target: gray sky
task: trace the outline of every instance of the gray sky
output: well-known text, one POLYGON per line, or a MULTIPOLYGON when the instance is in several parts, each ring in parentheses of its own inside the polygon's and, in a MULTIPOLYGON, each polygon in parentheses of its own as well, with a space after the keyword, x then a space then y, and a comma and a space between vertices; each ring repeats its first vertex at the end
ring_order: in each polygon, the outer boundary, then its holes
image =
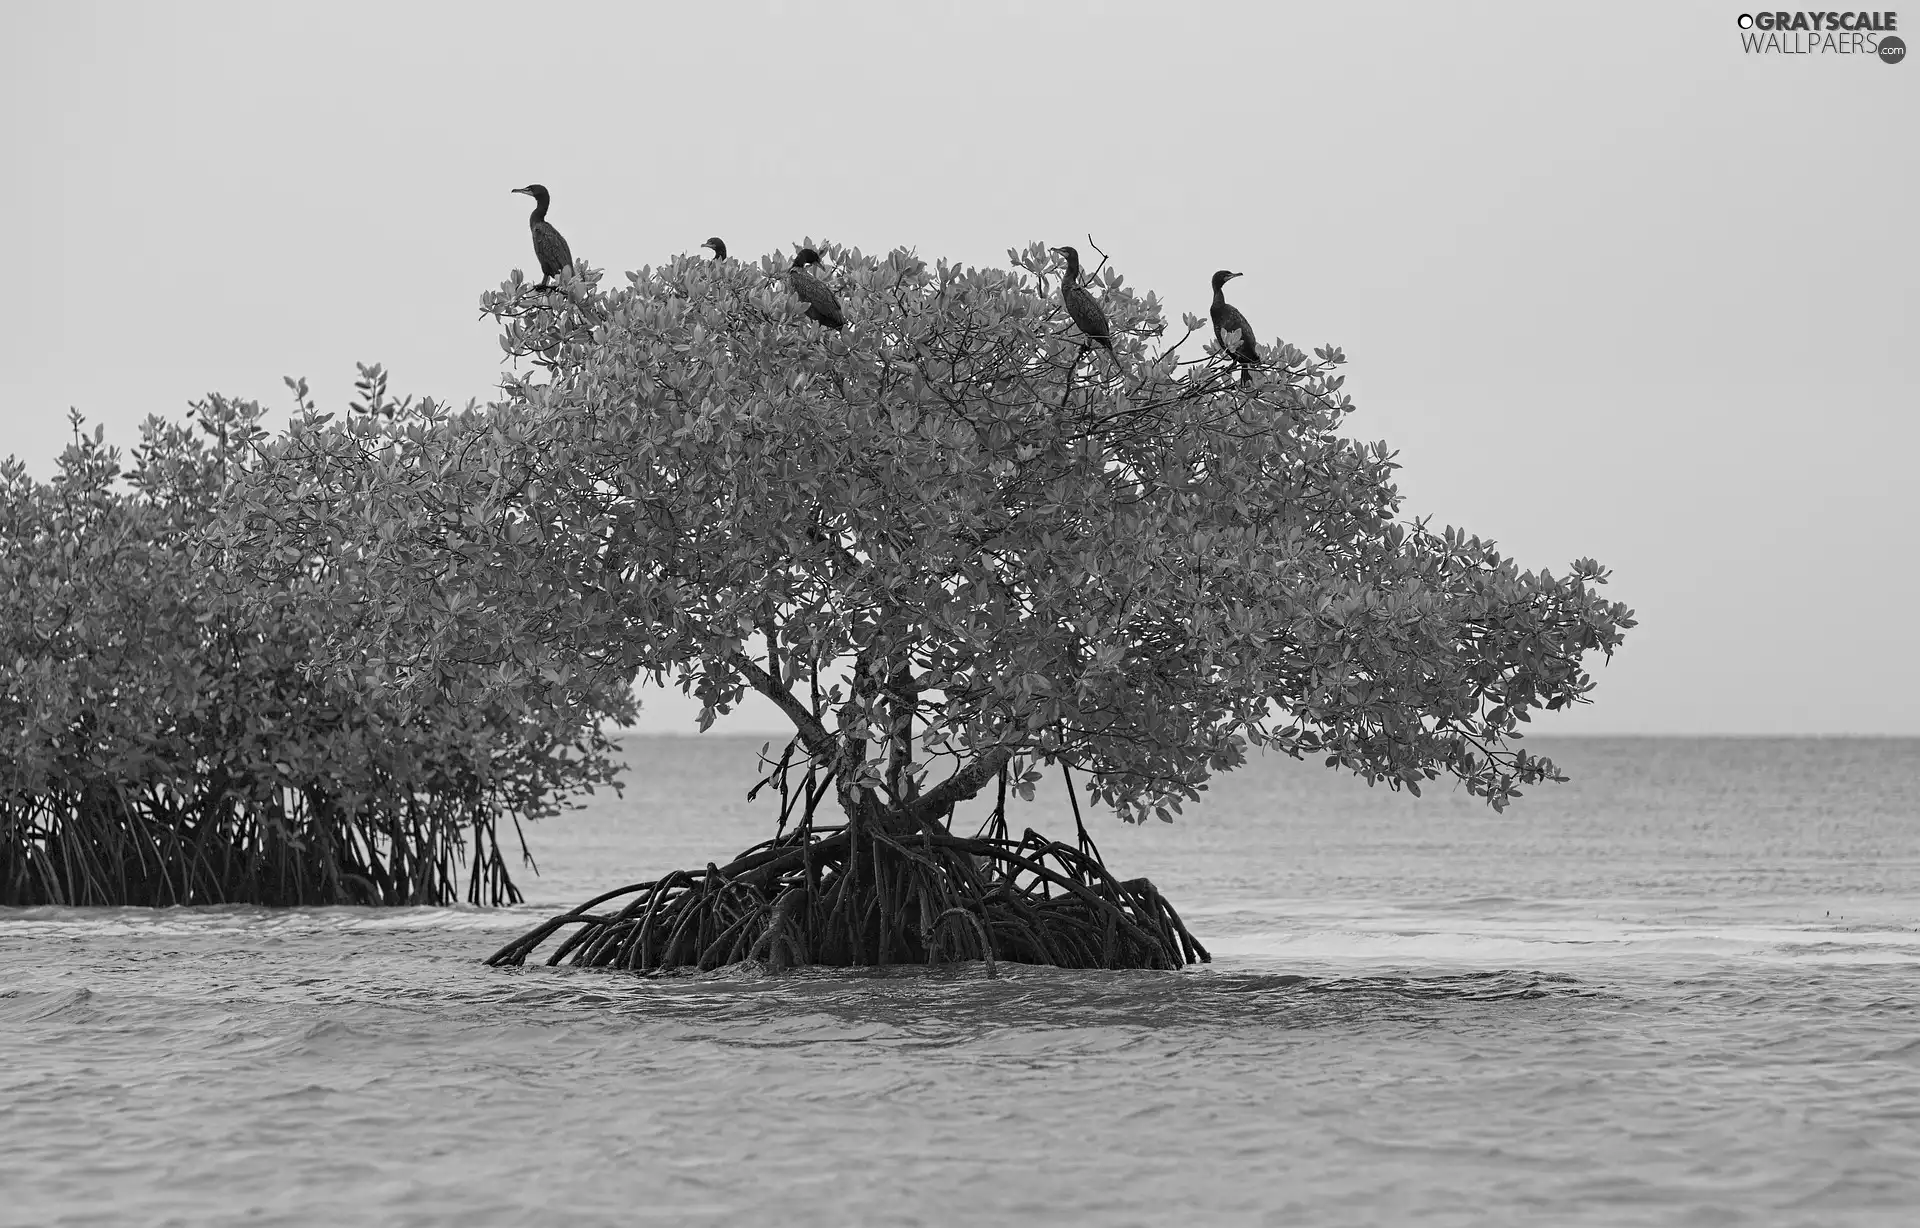
MULTIPOLYGON (((663 260, 719 233, 743 256, 815 238, 999 265, 1008 246, 1096 238, 1134 286, 1158 290, 1173 312, 1204 310, 1214 268, 1244 270, 1232 290, 1262 338, 1345 347, 1358 435, 1397 447, 1410 510, 1497 539, 1530 568, 1597 556, 1642 620, 1587 709, 1536 723, 1541 732, 1920 732, 1920 581, 1911 542, 1920 358, 1920 65, 1844 55, 1748 56, 1740 50, 1737 5, 992 4, 948 5, 14 5, 0 47, 0 222, 11 236, 13 282, 0 301, 0 445, 46 475, 72 404, 128 445, 139 420, 215 390, 287 407, 282 375, 308 375, 326 408, 343 406, 358 360, 386 362, 400 391, 485 399, 499 376, 500 351, 476 298, 532 258, 519 184, 545 182, 575 255, 616 272, 663 260)), ((654 698, 644 728, 685 729, 690 703, 654 698)), ((778 727, 752 711, 722 727, 778 727)))

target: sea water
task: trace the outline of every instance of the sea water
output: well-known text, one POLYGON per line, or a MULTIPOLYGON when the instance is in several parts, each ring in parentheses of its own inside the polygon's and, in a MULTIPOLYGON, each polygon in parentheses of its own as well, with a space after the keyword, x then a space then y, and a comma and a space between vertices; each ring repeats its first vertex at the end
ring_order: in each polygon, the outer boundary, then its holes
MULTIPOLYGON (((1174 825, 1092 824, 1108 863, 1123 876, 1150 875, 1216 958, 1187 973, 1096 973, 1013 966, 757 975, 740 969, 676 979, 480 963, 515 932, 602 889, 728 856, 767 834, 774 812, 744 799, 761 738, 632 739, 628 789, 528 831, 544 874, 521 876, 533 903, 514 909, 0 909, 0 1223, 25 1225, 1170 1224, 1920 1224, 1920 740, 1538 739, 1575 779, 1535 789, 1503 815, 1446 789, 1419 800, 1288 759, 1255 759, 1174 825)), ((1013 826, 1072 831, 1058 787, 1013 814, 1013 826)))

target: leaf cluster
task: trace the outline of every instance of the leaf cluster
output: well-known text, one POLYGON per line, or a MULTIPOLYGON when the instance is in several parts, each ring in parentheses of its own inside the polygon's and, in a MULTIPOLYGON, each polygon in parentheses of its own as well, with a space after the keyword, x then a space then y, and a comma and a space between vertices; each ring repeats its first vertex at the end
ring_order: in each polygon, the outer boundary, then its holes
POLYGON ((516 364, 498 403, 397 426, 307 417, 262 453, 253 556, 282 544, 288 565, 330 557, 349 542, 379 630, 328 650, 336 659, 378 642, 408 654, 392 665, 418 686, 444 688, 448 672, 509 689, 531 674, 594 690, 648 674, 700 697, 708 721, 756 690, 790 716, 800 748, 844 789, 930 822, 1004 771, 1029 787, 1041 763, 1065 762, 1086 776, 1091 794, 1128 818, 1167 817, 1256 746, 1317 757, 1398 789, 1449 776, 1499 805, 1557 769, 1512 745, 1531 713, 1589 700, 1586 653, 1612 654, 1634 619, 1599 594, 1605 570, 1584 559, 1563 576, 1521 570, 1488 540, 1402 518, 1388 446, 1347 439, 1341 351, 1269 345, 1247 384, 1215 354, 1184 358, 1152 293, 1137 293, 1109 266, 1089 276, 1113 325, 1117 357, 1089 351, 1053 293, 1044 245, 1009 252, 1009 268, 990 270, 808 241, 824 254, 849 322, 842 333, 816 329, 783 283, 784 261, 675 260, 612 285, 583 267, 544 290, 511 281, 482 300, 516 364))
POLYGON ((12 903, 447 902, 460 896, 460 865, 472 836, 468 896, 476 902, 516 898, 496 837, 496 820, 549 814, 565 795, 611 779, 597 725, 565 724, 548 711, 398 701, 377 653, 325 672, 313 670, 315 645, 338 642, 364 613, 313 572, 266 578, 229 549, 253 453, 267 441, 258 405, 215 397, 197 405, 184 423, 149 417, 128 466, 100 431, 76 431, 50 483, 35 483, 12 458, 0 466, 0 724, 11 752, 0 766, 0 898, 12 903))

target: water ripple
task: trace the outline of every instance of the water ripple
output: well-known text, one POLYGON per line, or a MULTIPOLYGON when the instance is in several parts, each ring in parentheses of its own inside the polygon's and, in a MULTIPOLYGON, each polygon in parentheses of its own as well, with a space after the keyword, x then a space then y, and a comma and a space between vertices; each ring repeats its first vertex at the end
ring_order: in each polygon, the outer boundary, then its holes
POLYGON ((8 1141, 0 1223, 242 1225, 809 1224, 1906 1224, 1920 1199, 1920 857, 1910 748, 1584 744, 1551 750, 1578 778, 1515 821, 1445 797, 1418 812, 1374 791, 1337 792, 1324 773, 1239 772, 1191 822, 1101 837, 1115 863, 1153 875, 1220 959, 1181 975, 963 966, 761 975, 750 969, 652 979, 574 969, 482 967, 502 937, 595 890, 612 866, 631 878, 758 838, 757 827, 701 791, 727 772, 692 744, 638 772, 633 807, 586 812, 551 858, 546 904, 515 909, 0 910, 0 1127, 8 1141), (1690 785, 1687 773, 1716 754, 1720 775, 1690 785))

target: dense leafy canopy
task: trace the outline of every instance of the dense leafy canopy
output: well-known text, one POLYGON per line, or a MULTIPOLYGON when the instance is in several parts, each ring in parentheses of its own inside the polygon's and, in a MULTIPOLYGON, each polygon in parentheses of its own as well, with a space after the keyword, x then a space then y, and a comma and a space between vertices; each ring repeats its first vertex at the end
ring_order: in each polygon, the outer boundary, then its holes
POLYGON ((374 656, 413 691, 484 703, 541 689, 562 709, 643 675, 676 682, 704 701, 707 721, 756 690, 780 705, 810 761, 835 773, 844 802, 934 821, 1004 770, 1028 782, 1042 762, 1067 762, 1125 817, 1166 816, 1254 746, 1315 756, 1399 788, 1450 775, 1497 805, 1556 770, 1510 741, 1533 711, 1587 701, 1586 653, 1616 648, 1632 616, 1597 593, 1605 571, 1583 559, 1563 575, 1521 570, 1480 538, 1402 520, 1388 447, 1346 439, 1340 351, 1268 346, 1250 384, 1216 353, 1182 359, 1153 294, 1135 294, 1107 267, 1090 276, 1113 326, 1117 358, 1087 349, 1063 312, 1044 246, 1014 252, 1004 271, 815 244, 827 258, 848 325, 835 334, 811 324, 783 281, 786 262, 678 259, 610 288, 589 268, 540 291, 516 279, 484 297, 509 355, 529 360, 495 405, 456 413, 376 402, 341 420, 307 410, 284 439, 264 443, 237 552, 324 580, 344 557, 364 620, 334 629, 334 663, 374 656))
MULTIPOLYGON (((338 646, 357 635, 363 612, 352 587, 365 579, 348 550, 333 550, 325 567, 296 568, 267 582, 220 546, 252 453, 266 442, 259 406, 212 397, 181 424, 150 417, 127 470, 100 431, 76 434, 50 483, 36 483, 14 459, 0 465, 0 684, 0 902, 89 904, 290 903, 443 903, 459 898, 461 860, 470 868, 466 895, 477 903, 516 898, 496 836, 497 819, 547 815, 568 795, 612 779, 598 724, 524 702, 465 705, 397 693, 377 653, 324 673, 312 669, 316 645, 338 646)), ((621 687, 595 698, 607 717, 631 710, 621 687)))

